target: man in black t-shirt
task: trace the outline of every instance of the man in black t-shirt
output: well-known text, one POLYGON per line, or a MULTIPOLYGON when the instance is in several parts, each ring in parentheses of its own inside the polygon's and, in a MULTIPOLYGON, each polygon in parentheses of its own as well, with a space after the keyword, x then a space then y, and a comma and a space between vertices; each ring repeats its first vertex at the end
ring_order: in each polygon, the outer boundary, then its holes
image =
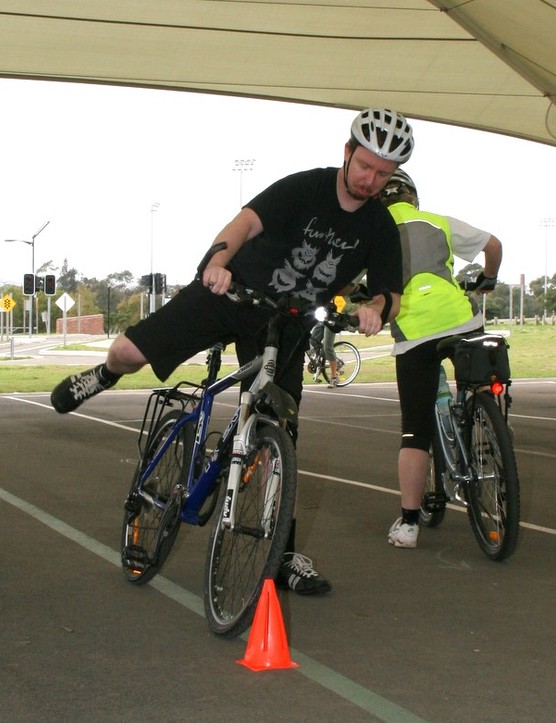
MULTIPOLYGON (((201 277, 182 289, 168 304, 127 330, 113 342, 105 363, 62 381, 52 392, 51 403, 60 414, 75 410, 85 400, 114 385, 123 374, 134 373, 148 363, 163 382, 180 363, 220 341, 235 341, 240 364, 250 359, 257 350, 256 332, 269 315, 263 310, 236 304, 225 295, 233 279, 277 297, 289 292, 313 302, 327 303, 365 270, 370 301, 358 307, 359 332, 367 335, 376 334, 386 321, 397 315, 402 287, 401 251, 398 228, 387 210, 377 198, 396 168, 410 158, 413 148, 412 131, 405 118, 394 111, 372 107, 358 114, 351 126, 351 138, 345 145, 343 167, 318 169, 297 173, 277 181, 245 205, 215 238, 213 245, 224 241, 228 247, 214 254, 201 277)), ((330 584, 315 571, 310 559, 294 552, 295 521, 278 581, 303 595, 330 591, 330 584)), ((302 348, 292 355, 299 337, 299 327, 286 327, 281 344, 276 381, 299 403, 301 399, 304 353, 302 348), (287 368, 280 368, 280 362, 288 357, 287 368)))

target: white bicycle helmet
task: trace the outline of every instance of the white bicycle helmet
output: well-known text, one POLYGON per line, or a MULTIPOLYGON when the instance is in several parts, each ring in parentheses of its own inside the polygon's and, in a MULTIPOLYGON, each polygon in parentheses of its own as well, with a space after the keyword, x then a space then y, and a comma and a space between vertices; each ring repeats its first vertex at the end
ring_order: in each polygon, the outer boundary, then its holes
POLYGON ((413 135, 411 127, 403 116, 395 111, 381 108, 370 108, 360 112, 352 123, 351 132, 352 140, 384 159, 393 161, 401 164, 407 162, 411 156, 414 145, 413 135))

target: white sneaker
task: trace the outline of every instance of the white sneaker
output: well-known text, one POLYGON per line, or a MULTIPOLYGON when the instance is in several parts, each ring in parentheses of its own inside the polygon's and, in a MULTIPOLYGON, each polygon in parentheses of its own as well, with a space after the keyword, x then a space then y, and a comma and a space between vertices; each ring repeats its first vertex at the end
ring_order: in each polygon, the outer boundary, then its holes
POLYGON ((388 534, 388 542, 396 547, 409 548, 416 548, 419 531, 419 528, 417 524, 411 525, 402 522, 402 518, 400 516, 391 527, 388 534))

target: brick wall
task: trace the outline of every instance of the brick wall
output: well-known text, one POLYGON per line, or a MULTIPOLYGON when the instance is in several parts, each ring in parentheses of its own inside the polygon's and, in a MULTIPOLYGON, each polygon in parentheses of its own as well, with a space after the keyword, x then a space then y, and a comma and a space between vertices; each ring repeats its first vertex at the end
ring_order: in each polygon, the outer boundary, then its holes
MULTIPOLYGON (((104 319, 102 314, 86 315, 79 317, 66 317, 66 332, 70 334, 75 333, 79 333, 97 335, 104 333, 104 319)), ((63 333, 63 317, 56 319, 56 333, 59 334, 63 333)))

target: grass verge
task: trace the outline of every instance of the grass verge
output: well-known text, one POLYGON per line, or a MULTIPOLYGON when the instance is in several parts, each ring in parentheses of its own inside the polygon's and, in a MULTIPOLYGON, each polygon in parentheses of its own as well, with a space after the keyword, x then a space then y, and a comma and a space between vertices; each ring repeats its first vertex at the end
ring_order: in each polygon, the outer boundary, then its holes
MULTIPOLYGON (((544 378, 556 376, 556 326, 532 326, 515 327, 509 340, 512 378, 544 378)), ((40 365, 32 366, 12 364, 10 359, 0 360, 0 393, 50 392, 66 375, 87 369, 89 366, 71 365, 40 365)), ((363 362, 360 373, 357 378, 357 382, 395 382, 395 360, 386 352, 387 356, 363 362)), ((118 384, 118 389, 146 389, 162 385, 148 366, 147 367, 136 374, 124 376, 118 384)), ((183 380, 197 384, 206 376, 206 370, 204 364, 187 364, 179 367, 163 385, 171 386, 183 380)), ((355 335, 349 338, 360 348, 381 346, 390 343, 389 337, 382 336, 370 338, 355 335)), ((221 376, 234 369, 232 365, 222 365, 221 376)), ((305 374, 305 383, 312 383, 311 375, 305 374)), ((489 331, 499 330, 489 327, 489 331)), ((450 377, 451 370, 447 370, 450 377)))

